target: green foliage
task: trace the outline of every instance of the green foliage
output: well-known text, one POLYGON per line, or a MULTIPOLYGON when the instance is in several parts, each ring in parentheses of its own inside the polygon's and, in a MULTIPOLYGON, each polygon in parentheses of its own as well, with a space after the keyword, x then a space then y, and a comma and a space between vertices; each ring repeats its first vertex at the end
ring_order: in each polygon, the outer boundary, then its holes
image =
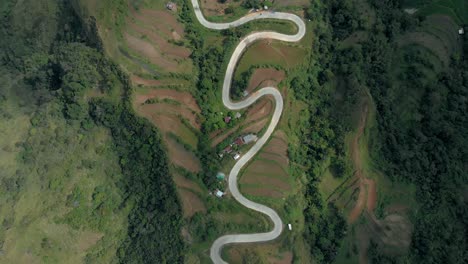
MULTIPOLYGON (((466 211, 467 203, 462 197, 463 187, 467 182, 466 171, 468 143, 462 134, 468 130, 465 112, 467 107, 464 99, 467 95, 468 72, 466 66, 466 61, 456 61, 446 69, 439 69, 430 52, 421 47, 409 46, 396 51, 391 43, 400 33, 413 28, 416 22, 398 10, 400 1, 382 0, 371 1, 377 11, 378 19, 369 40, 364 42, 361 47, 346 49, 348 55, 339 58, 341 74, 355 76, 355 83, 368 86, 376 105, 379 137, 373 145, 373 158, 378 161, 381 169, 394 181, 414 183, 417 187, 417 199, 422 208, 415 214, 413 240, 409 255, 405 258, 414 263, 465 263, 468 257, 465 248, 467 243, 466 234, 467 223, 462 216, 466 211)), ((371 259, 379 263, 398 263, 402 260, 389 257, 378 250, 371 253, 371 259)))
POLYGON ((260 0, 243 0, 245 1, 241 4, 246 8, 251 8, 260 9, 262 8, 262 4, 260 0))
MULTIPOLYGON (((18 156, 19 167, 15 176, 2 178, 1 201, 5 201, 3 194, 13 198, 28 188, 24 195, 38 193, 35 203, 49 207, 38 213, 35 208, 25 223, 35 230, 39 226, 60 225, 67 229, 46 230, 48 237, 42 236, 37 243, 41 248, 42 260, 46 262, 63 262, 63 254, 69 251, 64 244, 64 251, 54 246, 56 232, 73 231, 75 235, 84 230, 90 230, 105 235, 87 252, 72 252, 79 257, 87 253, 85 261, 89 263, 107 263, 116 258, 123 263, 180 263, 183 258, 182 252, 184 244, 180 236, 182 221, 180 206, 168 168, 167 160, 158 131, 148 122, 134 114, 130 102, 131 88, 127 77, 111 62, 106 59, 100 50, 92 22, 80 18, 68 1, 58 3, 42 0, 38 1, 26 1, 16 6, 13 0, 1 5, 2 18, 0 45, 2 49, 0 70, 6 69, 19 76, 16 81, 24 85, 15 92, 22 96, 16 104, 23 107, 28 99, 31 128, 17 145, 22 148, 18 156), (109 140, 96 144, 90 144, 99 135, 109 140), (124 86, 124 98, 115 96, 115 91, 124 86), (130 209, 127 231, 125 218, 130 209), (45 219, 38 224, 34 219, 45 219), (51 216, 45 215, 51 209, 51 216), (53 217, 54 223, 47 223, 53 217), (54 193, 58 199, 52 199, 54 193), (116 247, 120 247, 116 256, 116 247)), ((0 98, 10 104, 10 98, 15 94, 2 91, 0 98)), ((34 243, 36 238, 32 237, 23 243, 34 243)), ((70 254, 66 260, 76 256, 70 254)), ((2 209, 1 218, 6 213, 2 209)))
POLYGON ((128 236, 119 252, 120 262, 125 263, 146 263, 154 261, 172 263, 180 262, 183 258, 181 252, 183 245, 179 232, 182 223, 181 210, 172 180, 168 170, 167 158, 161 144, 159 133, 147 120, 134 116, 130 104, 116 105, 103 100, 92 101, 91 114, 96 123, 110 127, 115 143, 116 150, 120 155, 120 165, 125 176, 124 187, 134 206, 129 218, 128 236))

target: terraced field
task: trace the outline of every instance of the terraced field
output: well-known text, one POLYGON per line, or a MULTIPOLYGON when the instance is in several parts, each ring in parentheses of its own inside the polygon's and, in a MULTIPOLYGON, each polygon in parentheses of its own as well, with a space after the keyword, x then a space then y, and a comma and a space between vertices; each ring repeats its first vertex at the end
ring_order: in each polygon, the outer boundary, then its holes
POLYGON ((291 189, 290 178, 288 172, 288 168, 289 162, 287 156, 287 145, 286 138, 283 132, 279 130, 274 135, 272 138, 262 150, 257 157, 246 169, 240 180, 240 187, 242 192, 254 197, 264 197, 280 199, 285 197, 291 189))

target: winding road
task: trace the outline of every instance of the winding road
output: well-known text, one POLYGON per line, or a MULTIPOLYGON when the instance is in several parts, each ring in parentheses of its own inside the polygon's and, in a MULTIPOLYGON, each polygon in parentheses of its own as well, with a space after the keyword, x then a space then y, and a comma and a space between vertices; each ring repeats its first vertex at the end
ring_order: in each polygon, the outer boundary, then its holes
POLYGON ((274 225, 273 230, 265 233, 239 234, 224 235, 215 240, 210 251, 210 257, 214 263, 226 263, 221 257, 221 251, 223 246, 234 243, 244 243, 263 242, 272 240, 278 237, 281 233, 283 229, 283 224, 277 212, 266 206, 249 200, 242 195, 239 191, 237 183, 237 177, 242 167, 248 163, 250 159, 254 157, 270 137, 278 123, 283 110, 283 99, 280 92, 275 87, 265 87, 257 91, 244 100, 239 102, 233 102, 230 98, 230 88, 235 67, 243 52, 249 45, 258 40, 265 39, 274 39, 287 42, 297 42, 305 35, 306 29, 305 24, 301 18, 293 14, 277 12, 258 12, 249 14, 235 21, 227 23, 214 23, 207 21, 203 15, 199 5, 198 0, 191 0, 196 16, 200 23, 207 28, 217 30, 221 30, 239 26, 253 20, 262 19, 277 19, 290 21, 297 25, 298 31, 295 35, 288 35, 270 31, 266 31, 253 33, 242 39, 234 51, 227 67, 222 89, 222 99, 225 107, 231 110, 237 110, 245 108, 253 104, 262 96, 270 95, 274 97, 275 101, 275 107, 271 122, 263 136, 256 142, 254 146, 241 157, 231 170, 228 184, 229 190, 234 198, 241 204, 246 207, 267 215, 272 221, 274 225))

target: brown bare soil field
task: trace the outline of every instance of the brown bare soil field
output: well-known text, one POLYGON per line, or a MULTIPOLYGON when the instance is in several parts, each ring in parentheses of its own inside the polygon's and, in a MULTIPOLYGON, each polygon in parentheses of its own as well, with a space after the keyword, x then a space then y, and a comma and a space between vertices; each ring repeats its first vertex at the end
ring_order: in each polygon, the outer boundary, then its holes
POLYGON ((366 205, 366 191, 365 186, 360 180, 358 190, 359 192, 357 200, 355 204, 348 217, 348 222, 351 224, 355 222, 358 219, 366 205))
POLYGON ((83 233, 79 235, 79 239, 77 243, 78 250, 81 252, 85 252, 86 251, 97 243, 97 242, 105 235, 101 233, 97 233, 89 231, 84 231, 83 233))
POLYGON ((184 36, 184 29, 182 25, 177 20, 174 14, 166 10, 162 11, 156 10, 142 9, 136 12, 134 9, 130 9, 133 17, 141 22, 146 25, 150 25, 160 32, 164 33, 169 39, 172 35, 172 32, 175 31, 182 37, 184 36))
POLYGON ((198 193, 200 194, 203 192, 199 185, 189 179, 186 178, 176 173, 174 175, 174 181, 177 187, 181 188, 185 188, 198 193))
POLYGON ((152 86, 158 86, 164 83, 161 80, 147 79, 142 78, 136 75, 131 75, 131 79, 132 83, 137 85, 152 86))
POLYGON ((182 201, 182 205, 183 213, 184 217, 189 217, 193 216, 196 212, 205 212, 206 208, 204 204, 196 194, 188 190, 181 188, 180 187, 178 191, 180 197, 182 201))
POLYGON ((286 142, 283 140, 275 136, 276 134, 273 137, 264 148, 263 151, 266 152, 275 153, 282 156, 287 157, 287 150, 288 146, 286 142))
POLYGON ((366 185, 367 191, 367 200, 366 205, 368 213, 369 212, 374 212, 377 202, 377 195, 376 184, 375 180, 366 178, 364 181, 366 185))
POLYGON ((259 121, 252 122, 252 124, 243 129, 241 133, 243 134, 250 133, 254 133, 256 134, 260 132, 267 124, 269 120, 268 118, 265 118, 259 121))
POLYGON ((285 78, 285 72, 281 70, 277 70, 273 68, 258 68, 260 69, 255 69, 249 81, 248 88, 247 86, 247 90, 249 93, 251 92, 256 88, 260 86, 262 87, 271 86, 275 86, 285 78))
POLYGON ((177 71, 177 63, 168 59, 164 58, 160 52, 154 48, 154 46, 148 42, 142 39, 133 36, 125 32, 124 36, 129 47, 131 49, 137 52, 142 56, 149 59, 150 62, 161 67, 170 71, 177 71))
MULTIPOLYGON (((177 58, 189 58, 191 51, 184 47, 175 45, 170 43, 160 35, 149 29, 140 26, 134 23, 128 23, 129 27, 136 32, 147 37, 152 42, 158 47, 162 54, 167 55, 173 56, 177 58)), ((171 36, 174 40, 175 33, 179 41, 181 38, 177 32, 173 31, 171 36)))
POLYGON ((184 105, 188 107, 195 112, 200 113, 201 111, 195 99, 191 94, 187 92, 183 92, 169 89, 155 89, 145 94, 138 94, 135 100, 135 103, 138 104, 144 103, 147 99, 154 98, 163 99, 168 98, 179 102, 184 105))
POLYGON ((246 114, 247 116, 245 123, 248 123, 252 121, 260 119, 265 117, 271 113, 273 109, 273 103, 270 97, 266 97, 268 98, 263 98, 259 100, 259 102, 249 109, 246 114))
POLYGON ((178 166, 185 168, 187 170, 195 173, 201 171, 201 166, 199 161, 195 155, 191 152, 187 150, 180 144, 173 139, 166 136, 165 135, 164 139, 167 144, 168 152, 171 162, 178 166))
POLYGON ((363 210, 366 205, 366 197, 367 199, 365 181, 362 171, 362 163, 360 155, 359 146, 359 141, 364 131, 367 119, 368 107, 365 103, 360 119, 358 129, 356 134, 352 140, 351 147, 351 156, 354 166, 355 172, 355 176, 358 180, 359 190, 358 198, 354 207, 351 211, 348 217, 348 223, 354 223, 358 218, 361 214, 363 210))
POLYGON ((174 116, 180 115, 187 120, 188 120, 192 127, 199 129, 201 125, 198 121, 197 115, 193 113, 193 111, 187 108, 182 105, 177 105, 166 103, 156 103, 150 104, 136 105, 134 109, 145 116, 150 116, 156 114, 170 114, 174 116))

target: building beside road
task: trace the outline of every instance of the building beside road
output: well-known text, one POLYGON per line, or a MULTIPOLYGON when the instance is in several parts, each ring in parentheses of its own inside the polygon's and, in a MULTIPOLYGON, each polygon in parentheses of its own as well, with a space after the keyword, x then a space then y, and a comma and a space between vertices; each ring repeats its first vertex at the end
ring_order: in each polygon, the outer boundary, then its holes
POLYGON ((258 139, 259 138, 255 135, 253 134, 248 134, 242 137, 244 144, 248 144, 252 142, 256 142, 258 139))

